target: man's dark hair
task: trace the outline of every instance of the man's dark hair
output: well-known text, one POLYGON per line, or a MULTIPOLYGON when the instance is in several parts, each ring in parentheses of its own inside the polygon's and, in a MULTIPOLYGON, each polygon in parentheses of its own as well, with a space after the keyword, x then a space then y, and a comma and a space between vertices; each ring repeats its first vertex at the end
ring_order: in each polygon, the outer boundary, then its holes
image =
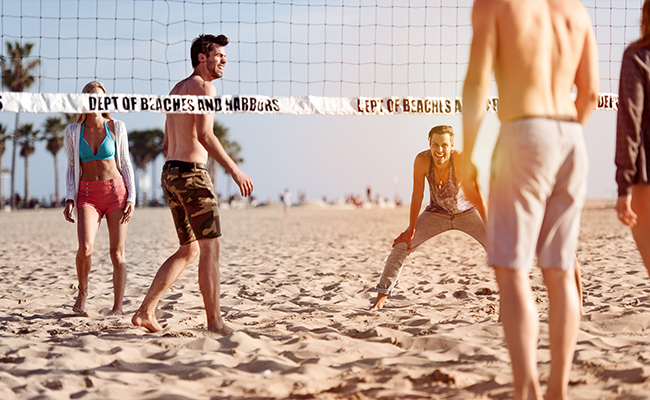
POLYGON ((452 139, 453 141, 454 135, 453 129, 451 126, 447 125, 440 125, 433 127, 429 132, 428 137, 430 142, 432 136, 435 134, 449 134, 451 140, 452 139))
POLYGON ((193 68, 196 68, 199 64, 199 54, 208 54, 211 49, 211 45, 214 44, 221 46, 225 46, 229 43, 229 39, 223 34, 216 36, 209 34, 202 34, 193 40, 190 51, 191 55, 191 60, 193 68))

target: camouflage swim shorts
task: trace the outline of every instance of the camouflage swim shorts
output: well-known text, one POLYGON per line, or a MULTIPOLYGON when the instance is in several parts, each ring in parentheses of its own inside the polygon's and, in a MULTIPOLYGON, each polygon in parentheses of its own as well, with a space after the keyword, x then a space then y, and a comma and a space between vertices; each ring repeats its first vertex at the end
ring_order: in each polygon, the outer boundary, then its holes
POLYGON ((177 233, 181 246, 199 239, 220 237, 221 233, 217 199, 210 176, 202 164, 177 161, 167 161, 163 167, 161 178, 162 189, 171 210, 177 233))

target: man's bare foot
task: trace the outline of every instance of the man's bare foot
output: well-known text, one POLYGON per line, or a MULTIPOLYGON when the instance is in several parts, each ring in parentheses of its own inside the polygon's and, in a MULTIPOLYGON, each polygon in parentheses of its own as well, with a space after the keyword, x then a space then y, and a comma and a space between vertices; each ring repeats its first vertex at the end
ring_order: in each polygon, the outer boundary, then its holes
POLYGON ((235 331, 234 330, 226 325, 225 325, 222 320, 221 322, 216 323, 213 325, 208 325, 208 330, 211 331, 221 334, 225 336, 235 331))
POLYGON ((115 308, 108 314, 111 316, 122 316, 123 314, 123 312, 121 308, 115 309, 115 308))
POLYGON ((158 323, 154 317, 148 317, 145 313, 138 310, 133 316, 131 321, 134 325, 145 328, 153 333, 161 331, 163 329, 158 323))
POLYGON ((383 308, 384 303, 388 297, 388 295, 380 293, 378 293, 377 296, 376 300, 374 304, 370 309, 371 311, 376 310, 383 308))
POLYGON ((85 310, 85 304, 87 297, 88 293, 88 289, 87 287, 83 289, 79 289, 79 292, 75 303, 73 307, 73 311, 78 314, 83 314, 85 310))

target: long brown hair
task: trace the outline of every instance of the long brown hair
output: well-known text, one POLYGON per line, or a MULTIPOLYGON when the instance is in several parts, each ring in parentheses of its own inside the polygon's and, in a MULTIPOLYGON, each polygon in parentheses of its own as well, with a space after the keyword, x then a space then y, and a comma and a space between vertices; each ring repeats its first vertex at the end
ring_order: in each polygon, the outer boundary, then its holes
MULTIPOLYGON (((101 89, 105 94, 107 93, 105 87, 101 82, 97 81, 92 81, 86 84, 82 90, 82 93, 89 93, 92 89, 97 88, 101 89)), ((76 115, 76 120, 74 122, 81 123, 86 119, 86 114, 82 113, 76 115)), ((110 120, 112 119, 110 113, 106 112, 101 114, 105 119, 110 120)))
POLYGON ((644 48, 645 47, 650 46, 650 0, 645 0, 642 8, 641 27, 640 26, 641 33, 641 37, 637 41, 632 44, 636 49, 644 48))

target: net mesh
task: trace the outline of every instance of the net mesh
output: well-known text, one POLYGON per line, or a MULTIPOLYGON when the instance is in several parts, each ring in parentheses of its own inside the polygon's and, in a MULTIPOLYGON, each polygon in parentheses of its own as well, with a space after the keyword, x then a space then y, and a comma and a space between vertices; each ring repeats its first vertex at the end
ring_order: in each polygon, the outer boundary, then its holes
MULTIPOLYGON (((232 40, 227 49, 229 62, 223 79, 214 82, 219 92, 235 95, 352 97, 431 96, 460 97, 469 57, 472 0, 235 0, 213 1, 181 0, 2 0, 0 8, 0 34, 3 56, 7 56, 6 42, 35 43, 29 58, 40 58, 36 82, 29 90, 38 93, 78 93, 89 80, 102 80, 109 92, 162 95, 167 94, 175 82, 191 73, 189 50, 192 39, 201 33, 225 34, 232 40)), ((594 25, 598 44, 601 76, 601 92, 613 93, 617 91, 621 56, 626 45, 638 38, 642 0, 584 0, 594 25)))

